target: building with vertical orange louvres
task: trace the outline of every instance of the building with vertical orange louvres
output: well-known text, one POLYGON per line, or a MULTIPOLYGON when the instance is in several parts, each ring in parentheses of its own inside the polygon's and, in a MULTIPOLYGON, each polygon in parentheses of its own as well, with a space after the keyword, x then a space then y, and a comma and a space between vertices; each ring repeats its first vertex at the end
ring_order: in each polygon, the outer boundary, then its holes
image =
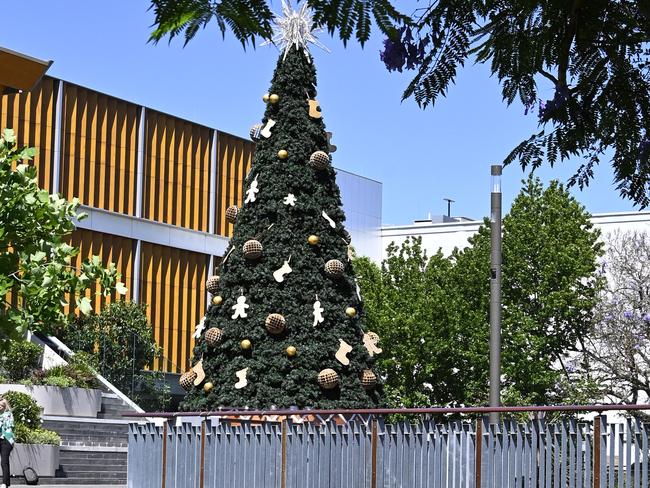
MULTIPOLYGON (((77 229, 71 236, 71 243, 81 249, 78 260, 98 254, 104 263, 115 262, 128 289, 127 299, 147 304, 147 312, 157 342, 163 349, 164 358, 153 367, 168 374, 177 374, 188 369, 193 344, 192 333, 207 309, 206 279, 215 272, 227 246, 232 227, 224 217, 229 205, 241 205, 244 179, 250 166, 255 145, 249 140, 46 75, 29 91, 2 93, 0 97, 0 128, 14 128, 19 146, 37 147, 35 164, 40 187, 69 199, 77 196, 89 217, 77 223, 77 229)), ((353 243, 357 251, 376 260, 380 258, 381 183, 339 170, 338 177, 353 243)), ((94 300, 96 311, 115 297, 94 300)))

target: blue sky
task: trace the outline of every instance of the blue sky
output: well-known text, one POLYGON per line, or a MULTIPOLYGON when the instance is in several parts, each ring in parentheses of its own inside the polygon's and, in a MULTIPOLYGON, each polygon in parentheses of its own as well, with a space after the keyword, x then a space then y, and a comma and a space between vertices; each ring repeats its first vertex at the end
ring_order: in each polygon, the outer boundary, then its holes
MULTIPOLYGON (((329 54, 313 47, 319 79, 318 96, 328 130, 334 133, 332 142, 339 147, 333 158, 335 166, 383 182, 383 219, 386 224, 403 224, 446 211, 445 196, 455 200, 451 213, 476 218, 489 214, 490 164, 499 164, 512 148, 536 129, 536 114, 525 115, 521 104, 507 108, 501 101, 500 88, 486 66, 471 66, 461 71, 455 86, 432 108, 421 110, 412 99, 401 103, 401 93, 414 73, 388 73, 379 59, 382 39, 376 34, 364 48, 353 42, 346 48, 338 41, 322 33, 320 39, 333 51, 329 54)), ((201 33, 184 49, 181 40, 155 45, 147 43, 153 16, 148 10, 149 0, 115 0, 108 2, 81 0, 46 1, 42 0, 0 1, 0 12, 12 12, 0 31, 0 46, 41 58, 55 60, 48 74, 247 138, 249 127, 260 120, 264 107, 261 96, 267 91, 278 54, 274 46, 245 50, 228 35, 224 41, 214 24, 201 33)), ((575 195, 592 213, 634 210, 632 204, 620 198, 612 183, 612 171, 607 163, 596 169, 596 179, 586 191, 573 190, 575 195)), ((517 165, 504 168, 503 189, 506 209, 520 189, 520 180, 528 176, 517 165)), ((537 174, 546 181, 554 177, 565 182, 577 165, 566 162, 554 168, 542 168, 537 174)), ((543 85, 539 96, 552 99, 552 87, 543 85)), ((279 12, 280 2, 274 0, 274 6, 279 12)))

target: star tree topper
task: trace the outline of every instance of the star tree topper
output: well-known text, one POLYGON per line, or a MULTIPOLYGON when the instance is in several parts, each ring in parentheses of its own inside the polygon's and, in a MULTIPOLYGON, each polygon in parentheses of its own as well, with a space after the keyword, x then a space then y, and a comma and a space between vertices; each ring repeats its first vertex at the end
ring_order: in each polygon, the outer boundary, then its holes
POLYGON ((287 1, 282 0, 282 7, 283 17, 276 15, 274 21, 276 25, 274 34, 272 38, 262 43, 262 45, 266 45, 273 44, 279 47, 284 53, 283 61, 285 59, 292 46, 302 50, 307 56, 308 50, 308 43, 311 43, 330 53, 329 49, 320 42, 315 35, 320 29, 313 30, 313 14, 306 1, 295 11, 287 1))

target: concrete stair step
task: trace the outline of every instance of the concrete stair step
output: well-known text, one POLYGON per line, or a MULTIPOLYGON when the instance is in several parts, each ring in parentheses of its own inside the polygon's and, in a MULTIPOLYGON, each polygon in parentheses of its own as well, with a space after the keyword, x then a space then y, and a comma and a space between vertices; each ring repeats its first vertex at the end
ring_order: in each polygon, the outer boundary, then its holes
POLYGON ((65 472, 69 473, 78 471, 81 472, 109 471, 114 472, 122 472, 126 473, 127 467, 126 462, 121 464, 89 464, 65 463, 60 465, 60 469, 65 472))
MULTIPOLYGON (((111 486, 117 488, 126 488, 126 479, 120 480, 111 480, 105 479, 92 481, 92 482, 87 479, 74 479, 62 478, 40 477, 38 486, 42 488, 49 488, 55 486, 58 488, 72 487, 79 488, 91 488, 99 485, 104 486, 111 486)), ((11 482, 12 486, 22 486, 26 485, 24 478, 22 477, 12 477, 11 482)))
POLYGON ((107 471, 86 471, 72 470, 70 471, 58 470, 56 478, 78 479, 90 480, 102 480, 100 479, 113 480, 126 479, 126 471, 111 472, 107 471))

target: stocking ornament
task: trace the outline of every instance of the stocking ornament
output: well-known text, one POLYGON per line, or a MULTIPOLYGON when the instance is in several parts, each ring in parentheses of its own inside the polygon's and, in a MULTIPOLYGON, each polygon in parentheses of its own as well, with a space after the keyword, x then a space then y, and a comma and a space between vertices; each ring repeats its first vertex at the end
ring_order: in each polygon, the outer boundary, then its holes
POLYGON ((280 283, 284 281, 285 277, 285 275, 291 273, 292 269, 289 264, 291 257, 291 255, 288 260, 284 261, 284 263, 281 268, 280 268, 273 273, 273 276, 276 281, 280 283))
POLYGON ((202 360, 201 360, 190 369, 195 372, 197 376, 196 377, 194 381, 194 385, 197 386, 201 384, 204 380, 206 375, 203 369, 202 362, 202 360))
POLYGON ((237 377, 239 381, 235 384, 235 388, 237 389, 241 389, 248 385, 247 376, 247 374, 248 368, 244 368, 236 372, 236 377, 237 377))
POLYGON ((352 346, 351 346, 343 340, 339 338, 340 346, 338 350, 335 355, 335 357, 342 365, 347 366, 351 363, 347 355, 348 353, 352 351, 352 346))

